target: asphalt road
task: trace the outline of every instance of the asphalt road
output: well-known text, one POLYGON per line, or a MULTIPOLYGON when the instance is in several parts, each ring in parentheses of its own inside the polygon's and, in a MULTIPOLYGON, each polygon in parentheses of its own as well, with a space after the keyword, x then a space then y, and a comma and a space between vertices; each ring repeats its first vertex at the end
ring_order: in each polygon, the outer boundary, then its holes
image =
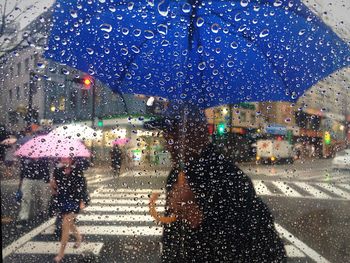
MULTIPOLYGON (((284 240, 289 257, 289 262, 350 262, 350 206, 350 172, 333 172, 330 168, 330 160, 309 160, 308 162, 285 165, 270 166, 247 164, 240 166, 252 179, 257 192, 269 206, 275 216, 277 228, 284 240)), ((79 216, 79 228, 84 236, 84 242, 79 249, 72 249, 73 240, 68 246, 64 262, 159 262, 160 249, 161 227, 156 225, 148 214, 148 196, 153 190, 162 192, 167 172, 163 170, 135 170, 124 173, 116 181, 107 169, 90 169, 86 175, 93 203, 79 216)), ((53 236, 53 219, 42 218, 38 220, 33 220, 31 225, 24 229, 16 229, 14 222, 2 223, 2 250, 4 262, 50 262, 58 250, 59 243, 53 236)), ((13 193, 17 186, 16 180, 7 180, 1 182, 2 206, 2 218, 14 218, 18 210, 13 198, 9 198, 13 193)), ((164 201, 163 194, 159 202, 160 207, 164 201)))

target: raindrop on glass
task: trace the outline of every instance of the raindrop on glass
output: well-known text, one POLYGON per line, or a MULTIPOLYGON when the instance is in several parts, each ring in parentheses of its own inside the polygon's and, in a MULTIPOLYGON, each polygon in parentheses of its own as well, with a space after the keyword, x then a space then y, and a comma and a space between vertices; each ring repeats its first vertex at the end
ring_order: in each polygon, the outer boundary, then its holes
POLYGON ((263 38, 269 35, 269 30, 268 29, 264 29, 260 32, 259 37, 262 38, 263 38))
POLYGON ((101 30, 105 32, 109 32, 108 33, 112 31, 113 27, 109 24, 104 23, 104 25, 103 23, 100 27, 100 31, 101 30))

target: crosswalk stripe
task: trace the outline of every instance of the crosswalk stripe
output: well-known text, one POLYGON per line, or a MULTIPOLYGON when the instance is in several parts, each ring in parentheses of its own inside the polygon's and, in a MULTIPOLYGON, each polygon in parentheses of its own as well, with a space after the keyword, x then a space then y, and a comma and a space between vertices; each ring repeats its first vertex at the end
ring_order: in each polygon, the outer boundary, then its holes
POLYGON ((79 221, 83 221, 85 222, 90 221, 94 222, 98 221, 109 222, 154 222, 154 218, 151 216, 146 214, 144 215, 137 215, 121 214, 117 215, 113 214, 107 214, 101 215, 95 214, 89 215, 91 214, 79 214, 77 218, 78 218, 79 221))
POLYGON ((294 197, 302 197, 302 195, 291 187, 292 186, 285 184, 287 183, 276 181, 275 181, 271 183, 276 186, 278 189, 282 191, 284 195, 294 197))
POLYGON ((144 193, 145 194, 149 194, 153 192, 162 192, 158 190, 160 189, 143 189, 125 188, 114 189, 112 188, 102 188, 95 192, 98 193, 136 193, 140 194, 144 193))
POLYGON ((304 258, 305 256, 305 254, 299 250, 299 249, 292 245, 285 245, 285 248, 287 255, 288 258, 304 258))
MULTIPOLYGON (((90 195, 92 196, 90 197, 99 198, 117 198, 124 199, 128 198, 133 199, 145 199, 149 200, 149 194, 128 193, 127 193, 95 193, 90 195)), ((159 198, 165 198, 165 194, 161 194, 159 198)))
MULTIPOLYGON (((163 231, 162 227, 154 226, 114 226, 110 225, 102 226, 91 226, 79 225, 78 228, 81 234, 86 235, 99 235, 103 236, 105 235, 109 236, 113 235, 118 236, 158 236, 162 235, 162 231, 163 231)), ((54 233, 54 226, 52 226, 41 233, 45 235, 49 235, 54 233)))
MULTIPOLYGON (((147 213, 149 212, 149 208, 146 206, 140 207, 142 206, 114 206, 110 205, 106 206, 96 205, 91 205, 86 208, 85 211, 90 212, 138 212, 147 213)), ((162 212, 164 212, 164 207, 160 206, 157 209, 157 211, 162 212)))
POLYGON ((340 196, 342 198, 350 199, 350 193, 344 191, 339 188, 338 189, 335 185, 324 183, 313 183, 316 185, 333 193, 336 195, 340 196))
MULTIPOLYGON (((147 205, 149 204, 149 200, 142 199, 138 200, 128 199, 116 199, 110 198, 108 199, 94 199, 91 203, 94 205, 100 204, 101 205, 105 205, 109 204, 118 205, 122 204, 125 205, 139 205, 137 206, 143 205, 147 205)), ((165 205, 165 200, 159 200, 158 199, 157 204, 161 205, 165 205)))
POLYGON ((339 184, 339 186, 348 190, 350 190, 350 184, 339 184))
MULTIPOLYGON (((60 247, 60 242, 50 242, 34 241, 30 241, 32 242, 28 242, 16 251, 16 254, 57 254, 60 247)), ((93 254, 98 255, 100 252, 104 243, 100 242, 82 242, 79 248, 74 248, 74 242, 68 242, 67 247, 66 245, 65 253, 66 255, 73 254, 81 254, 86 251, 90 251, 88 252, 93 254)))
POLYGON ((293 182, 293 183, 309 193, 313 196, 317 198, 326 199, 332 199, 332 197, 323 192, 309 184, 302 182, 293 182))
POLYGON ((111 180, 114 178, 110 177, 106 177, 104 178, 99 178, 91 180, 87 180, 87 184, 89 185, 98 184, 102 182, 109 181, 107 180, 111 180))
POLYGON ((273 193, 271 193, 263 182, 259 180, 253 180, 254 187, 258 195, 270 195, 273 193))

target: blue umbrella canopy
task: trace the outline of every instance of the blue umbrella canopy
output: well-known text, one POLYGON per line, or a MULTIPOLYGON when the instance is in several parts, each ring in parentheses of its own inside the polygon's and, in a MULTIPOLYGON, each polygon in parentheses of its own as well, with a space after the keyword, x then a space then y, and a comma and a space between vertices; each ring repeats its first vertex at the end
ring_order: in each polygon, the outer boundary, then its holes
POLYGON ((207 107, 225 104, 252 101, 295 101, 307 89, 336 70, 350 65, 350 50, 348 45, 342 40, 300 1, 270 0, 163 0, 133 1, 86 1, 58 0, 55 9, 54 22, 49 41, 49 47, 45 54, 49 58, 86 72, 105 83, 116 92, 142 94, 163 97, 172 100, 186 100, 207 107))

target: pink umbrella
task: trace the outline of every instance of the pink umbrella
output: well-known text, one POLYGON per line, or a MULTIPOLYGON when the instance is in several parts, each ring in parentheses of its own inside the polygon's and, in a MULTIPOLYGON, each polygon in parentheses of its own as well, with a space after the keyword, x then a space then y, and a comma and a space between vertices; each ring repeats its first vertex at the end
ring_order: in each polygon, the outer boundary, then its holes
POLYGON ((56 158, 75 157, 90 157, 91 155, 90 151, 86 147, 80 140, 74 139, 63 138, 51 135, 45 135, 41 136, 38 136, 30 140, 21 146, 15 153, 16 156, 35 158, 52 157, 56 158))
POLYGON ((130 141, 130 139, 128 138, 118 138, 111 143, 114 145, 124 145, 130 141))

